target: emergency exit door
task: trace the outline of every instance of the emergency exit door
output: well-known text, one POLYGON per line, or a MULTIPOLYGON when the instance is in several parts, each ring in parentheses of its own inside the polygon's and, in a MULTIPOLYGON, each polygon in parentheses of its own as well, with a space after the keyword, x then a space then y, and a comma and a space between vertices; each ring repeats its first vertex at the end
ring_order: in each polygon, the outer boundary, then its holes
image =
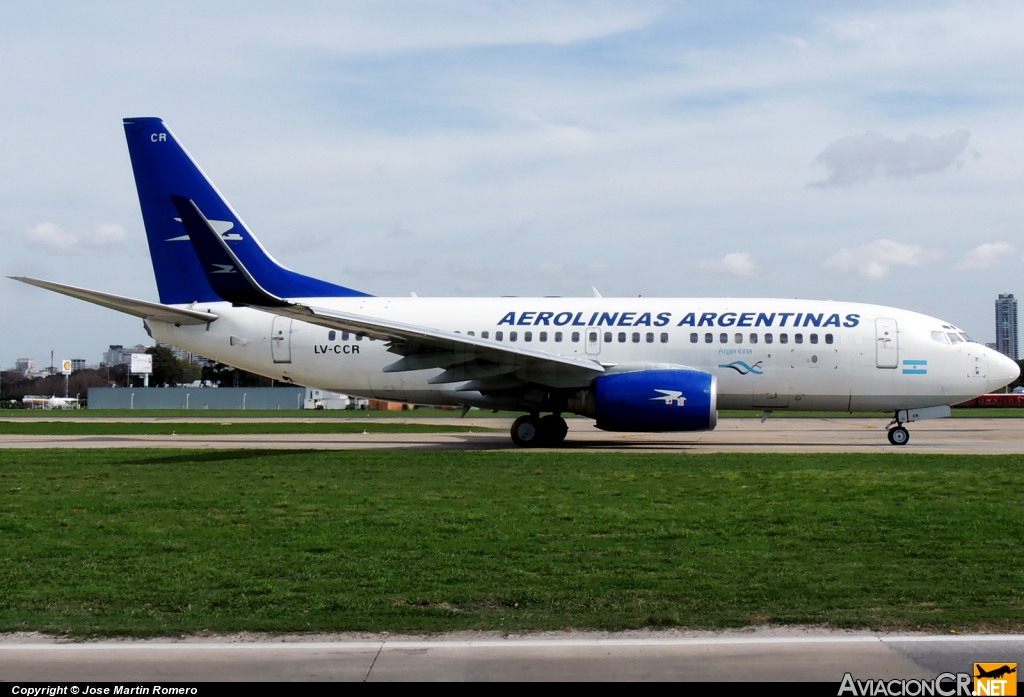
POLYGON ((898 367, 898 355, 899 351, 898 338, 898 327, 895 319, 879 318, 876 321, 876 366, 879 368, 894 369, 898 367))

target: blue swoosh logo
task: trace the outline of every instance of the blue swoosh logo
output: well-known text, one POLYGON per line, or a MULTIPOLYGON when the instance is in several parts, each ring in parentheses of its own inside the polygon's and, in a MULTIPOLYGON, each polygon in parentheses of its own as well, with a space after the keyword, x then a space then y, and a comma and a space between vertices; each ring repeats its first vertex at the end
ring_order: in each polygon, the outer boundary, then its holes
POLYGON ((762 369, 761 371, 762 361, 756 362, 753 366, 749 365, 742 361, 736 361, 729 364, 720 364, 718 368, 731 368, 741 375, 753 374, 758 375, 764 374, 762 369))

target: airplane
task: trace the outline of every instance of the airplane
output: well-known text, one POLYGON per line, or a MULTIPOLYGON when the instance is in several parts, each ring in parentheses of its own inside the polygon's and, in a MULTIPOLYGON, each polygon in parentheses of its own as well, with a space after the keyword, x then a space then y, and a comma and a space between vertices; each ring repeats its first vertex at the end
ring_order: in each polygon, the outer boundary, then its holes
POLYGON ((1015 667, 1012 668, 1008 665, 1003 665, 990 671, 983 670, 978 664, 975 664, 979 673, 973 677, 980 678, 991 678, 998 679, 1003 677, 1003 676, 1017 672, 1015 667))
POLYGON ((150 337, 217 361, 288 383, 380 400, 455 406, 524 412, 511 426, 511 440, 519 447, 560 445, 568 433, 564 413, 593 418, 599 430, 631 432, 689 432, 715 429, 719 409, 763 411, 893 412, 887 431, 889 443, 903 446, 910 440, 906 422, 950 416, 950 406, 1003 387, 1020 375, 1016 361, 975 342, 952 323, 915 312, 865 303, 765 298, 602 298, 487 298, 380 297, 287 270, 270 255, 160 118, 124 118, 124 126, 160 301, 156 303, 27 277, 11 278, 142 318, 150 337))

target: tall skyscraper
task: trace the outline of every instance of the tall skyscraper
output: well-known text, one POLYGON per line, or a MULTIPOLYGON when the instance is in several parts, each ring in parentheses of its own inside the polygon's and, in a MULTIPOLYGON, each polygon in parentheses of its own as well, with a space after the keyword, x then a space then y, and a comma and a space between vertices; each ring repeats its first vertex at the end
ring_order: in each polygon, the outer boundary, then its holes
POLYGON ((1018 312, 1017 301, 1012 294, 999 294, 998 298, 995 303, 996 327, 996 342, 998 351, 1015 360, 1019 360, 1018 329, 1018 312))

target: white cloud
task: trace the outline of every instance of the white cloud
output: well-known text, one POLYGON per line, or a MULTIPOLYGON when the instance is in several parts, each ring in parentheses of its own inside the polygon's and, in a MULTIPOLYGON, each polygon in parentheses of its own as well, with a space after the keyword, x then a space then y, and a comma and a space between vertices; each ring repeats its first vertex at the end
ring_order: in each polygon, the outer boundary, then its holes
POLYGON ((43 222, 25 231, 25 240, 31 246, 42 248, 55 253, 67 253, 77 245, 77 236, 66 231, 56 224, 43 222))
POLYGON ((929 138, 917 134, 911 135, 901 141, 886 137, 877 132, 870 131, 860 135, 846 137, 834 142, 815 158, 815 162, 824 165, 829 172, 827 179, 811 184, 817 187, 844 186, 866 182, 878 177, 886 177, 894 179, 911 179, 920 175, 939 172, 953 166, 959 167, 963 162, 963 155, 970 137, 969 131, 958 130, 947 136, 929 138))
POLYGON ((705 273, 710 273, 737 276, 752 276, 758 271, 749 252, 727 254, 721 260, 711 260, 700 262, 697 266, 698 270, 705 273))
POLYGON ((121 246, 128 242, 128 232, 121 224, 103 223, 95 225, 92 229, 82 234, 67 231, 55 223, 40 223, 25 231, 24 239, 28 245, 46 250, 56 254, 79 254, 99 251, 121 246))
POLYGON ((953 266, 954 270, 971 271, 981 271, 993 269, 1002 266, 1007 262, 1009 257, 1016 255, 1016 249, 1008 243, 1004 242, 982 244, 969 251, 960 262, 953 266))
POLYGON ((906 244, 886 239, 880 239, 858 247, 843 248, 824 262, 825 268, 847 274, 855 273, 873 280, 879 280, 887 276, 893 266, 920 267, 938 260, 944 256, 944 251, 939 249, 928 249, 915 245, 906 244))

